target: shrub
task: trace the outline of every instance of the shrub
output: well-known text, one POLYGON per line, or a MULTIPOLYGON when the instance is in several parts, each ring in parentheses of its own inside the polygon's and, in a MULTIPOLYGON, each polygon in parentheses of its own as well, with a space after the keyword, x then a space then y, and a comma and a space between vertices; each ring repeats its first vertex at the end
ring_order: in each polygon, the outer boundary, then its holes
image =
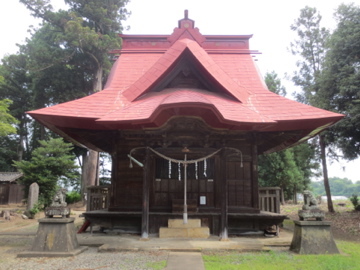
POLYGON ((350 201, 351 201, 353 205, 355 210, 360 211, 360 207, 358 195, 354 194, 350 197, 350 201))
POLYGON ((66 194, 66 202, 69 204, 75 203, 79 201, 81 201, 81 194, 75 191, 72 191, 66 194))

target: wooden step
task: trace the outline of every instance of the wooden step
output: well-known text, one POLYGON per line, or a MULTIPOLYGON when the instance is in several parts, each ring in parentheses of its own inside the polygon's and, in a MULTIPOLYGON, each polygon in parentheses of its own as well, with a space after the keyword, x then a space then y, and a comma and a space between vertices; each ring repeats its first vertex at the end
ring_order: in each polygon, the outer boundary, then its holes
POLYGON ((183 219, 169 219, 168 222, 168 227, 171 228, 200 228, 201 226, 201 220, 199 219, 188 219, 186 224, 184 224, 183 219))
POLYGON ((198 238, 205 239, 209 237, 210 236, 210 232, 208 227, 190 228, 171 228, 161 227, 159 231, 159 238, 198 238))

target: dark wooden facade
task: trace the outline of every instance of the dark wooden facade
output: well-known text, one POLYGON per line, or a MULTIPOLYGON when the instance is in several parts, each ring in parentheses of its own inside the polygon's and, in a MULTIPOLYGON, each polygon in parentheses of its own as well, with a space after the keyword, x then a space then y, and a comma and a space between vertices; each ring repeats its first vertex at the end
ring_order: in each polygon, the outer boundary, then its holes
POLYGON ((259 197, 257 177, 257 140, 256 135, 242 132, 231 132, 213 129, 206 125, 201 119, 188 117, 181 117, 173 119, 160 129, 144 130, 140 132, 128 131, 122 131, 113 137, 116 147, 112 155, 113 159, 112 192, 108 211, 88 212, 84 214, 88 219, 108 227, 116 227, 126 230, 145 233, 141 227, 145 226, 146 233, 157 234, 161 226, 166 226, 169 218, 181 218, 183 214, 173 207, 176 201, 183 203, 184 197, 184 172, 183 165, 180 166, 181 179, 179 180, 179 165, 173 162, 169 171, 169 162, 148 149, 151 148, 171 158, 183 160, 185 153, 188 160, 195 160, 220 150, 217 154, 206 160, 206 166, 204 161, 199 162, 195 171, 195 165, 189 165, 187 181, 187 204, 195 204, 188 212, 189 218, 201 218, 203 226, 209 226, 210 232, 217 235, 221 234, 226 230, 230 233, 238 233, 242 231, 261 230, 268 226, 281 223, 285 216, 261 212, 259 208, 259 197), (133 152, 132 156, 142 163, 144 167, 139 166, 133 162, 133 167, 129 168, 130 160, 128 156, 133 149, 138 149, 133 152))
POLYGON ((0 183, 0 204, 6 205, 7 204, 19 204, 23 203, 24 199, 24 186, 16 183, 0 183))
POLYGON ((24 186, 18 183, 18 178, 22 177, 22 173, 16 172, 0 172, 0 204, 18 204, 23 203, 25 198, 24 186))

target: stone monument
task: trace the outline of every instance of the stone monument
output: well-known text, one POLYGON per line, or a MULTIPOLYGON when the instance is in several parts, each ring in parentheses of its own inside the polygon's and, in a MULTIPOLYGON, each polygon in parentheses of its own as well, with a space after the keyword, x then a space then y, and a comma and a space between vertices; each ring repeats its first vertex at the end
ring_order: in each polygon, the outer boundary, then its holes
POLYGON ((38 230, 34 242, 30 251, 25 252, 18 254, 18 257, 62 257, 73 256, 85 251, 88 247, 80 247, 77 240, 74 222, 75 218, 70 218, 70 210, 67 206, 64 195, 65 191, 62 189, 57 191, 53 199, 51 206, 45 209, 45 213, 46 217, 38 220, 39 224, 38 230))
POLYGON ((304 204, 301 210, 298 211, 300 221, 294 221, 295 227, 292 242, 290 248, 291 251, 301 254, 335 254, 340 253, 333 238, 331 230, 331 222, 325 221, 324 222, 325 214, 318 206, 316 199, 310 191, 306 190, 304 192, 304 204))
POLYGON ((31 210, 38 201, 39 193, 39 187, 37 183, 35 182, 29 186, 29 190, 27 204, 27 210, 31 210))
POLYGON ((35 182, 29 186, 29 191, 28 195, 27 204, 26 210, 24 214, 28 217, 30 218, 34 218, 34 216, 31 212, 31 211, 36 204, 38 203, 39 191, 39 185, 35 182))

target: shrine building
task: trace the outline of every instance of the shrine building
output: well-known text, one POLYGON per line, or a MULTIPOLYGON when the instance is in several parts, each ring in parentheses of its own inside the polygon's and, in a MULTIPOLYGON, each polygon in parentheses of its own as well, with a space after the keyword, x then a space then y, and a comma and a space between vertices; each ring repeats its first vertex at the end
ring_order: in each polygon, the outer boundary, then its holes
POLYGON ((80 99, 28 112, 33 118, 70 141, 96 151, 108 152, 112 158, 112 170, 109 205, 107 209, 85 212, 86 219, 94 223, 104 222, 110 226, 140 233, 143 238, 159 233, 160 228, 167 227, 169 219, 200 219, 202 227, 209 228, 210 233, 224 238, 239 231, 263 230, 267 225, 277 225, 283 221, 284 215, 261 211, 259 204, 258 168, 258 156, 287 148, 308 140, 341 119, 342 115, 289 100, 268 90, 251 56, 259 52, 248 49, 251 35, 202 35, 185 12, 185 18, 181 19, 171 35, 121 35, 123 42, 122 49, 115 51, 119 56, 113 65, 105 87, 102 91, 80 99))

